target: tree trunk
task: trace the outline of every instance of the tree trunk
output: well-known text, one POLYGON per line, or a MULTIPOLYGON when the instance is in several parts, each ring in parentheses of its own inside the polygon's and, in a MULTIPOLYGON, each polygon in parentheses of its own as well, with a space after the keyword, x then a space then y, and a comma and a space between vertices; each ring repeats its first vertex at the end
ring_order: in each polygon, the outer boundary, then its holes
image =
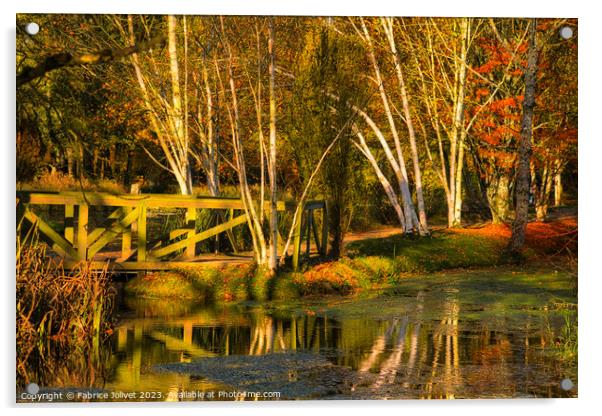
POLYGON ((117 173, 116 156, 117 153, 116 148, 116 144, 112 144, 109 149, 109 167, 112 179, 116 179, 117 177, 118 171, 117 173))
POLYGON ((558 206, 562 205, 563 184, 562 183, 562 173, 563 169, 560 162, 559 158, 556 162, 556 172, 554 178, 554 206, 558 207, 558 206))
POLYGON ((354 131, 360 140, 360 143, 354 142, 354 144, 367 159, 373 168, 391 204, 394 208, 398 218, 402 231, 405 232, 405 225, 406 223, 402 209, 396 194, 392 186, 378 165, 376 160, 367 144, 363 135, 355 125, 354 127, 354 131))
MULTIPOLYGON (((536 199, 535 203, 536 207, 536 220, 541 222, 546 220, 548 211, 550 198, 553 184, 553 178, 551 170, 552 170, 547 164, 543 172, 541 185, 536 194, 536 199)), ((535 176, 533 176, 533 181, 535 181, 535 176)))
POLYGON ((393 138, 397 157, 398 170, 396 170, 403 206, 406 223, 405 232, 407 233, 414 229, 420 229, 420 224, 415 213, 408 181, 408 177, 404 158, 398 133, 392 112, 389 103, 389 99, 386 93, 371 38, 363 19, 362 20, 363 37, 368 46, 368 54, 373 67, 380 96, 393 138))
POLYGON ((76 163, 76 169, 77 173, 76 173, 78 178, 83 178, 85 173, 84 170, 84 150, 83 146, 81 142, 78 142, 77 146, 78 148, 78 157, 76 163))
POLYGON ((98 170, 99 152, 98 147, 95 146, 93 152, 92 168, 94 177, 97 177, 98 170))
POLYGON ((461 26, 461 50, 458 69, 456 73, 458 85, 457 94, 455 98, 455 108, 454 119, 450 141, 450 170, 449 179, 450 183, 449 187, 453 200, 453 217, 451 226, 461 226, 462 188, 462 172, 464 152, 464 139, 466 134, 464 126, 464 105, 465 97, 467 46, 469 27, 469 23, 467 18, 463 18, 461 26))
POLYGON ((177 22, 175 16, 170 15, 167 17, 168 25, 168 50, 170 69, 172 96, 172 104, 171 113, 168 117, 172 118, 173 126, 174 142, 178 144, 176 152, 179 168, 175 173, 182 194, 192 194, 192 185, 190 165, 188 161, 188 146, 185 129, 183 113, 182 98, 180 88, 179 72, 177 48, 177 39, 176 32, 177 22))
POLYGON ((530 168, 533 115, 535 104, 535 88, 537 72, 537 62, 538 54, 536 44, 536 19, 532 19, 530 23, 529 33, 528 62, 524 77, 525 83, 525 88, 521 126, 521 132, 518 153, 518 169, 516 183, 516 194, 515 219, 512 228, 512 234, 507 249, 510 256, 517 259, 522 258, 522 251, 524 244, 528 218, 529 196, 530 168))
MULTIPOLYGON (((270 114, 269 131, 269 147, 270 179, 270 219, 269 230, 270 228, 269 264, 270 272, 275 274, 277 266, 278 238, 278 231, 277 224, 278 220, 277 205, 277 188, 276 165, 276 109, 275 86, 275 56, 274 45, 275 37, 273 16, 269 21, 269 39, 268 46, 270 58, 269 73, 270 114)), ((264 204, 262 199, 261 204, 264 204)))
POLYGON ((490 183, 487 189, 487 196, 493 224, 499 224, 506 223, 510 209, 509 175, 503 174, 490 183))
MULTIPOLYGON (((188 153, 188 144, 186 134, 187 129, 184 125, 179 79, 177 56, 176 21, 174 16, 167 16, 169 70, 171 79, 172 101, 170 105, 157 88, 149 88, 142 72, 140 62, 136 53, 131 54, 132 63, 142 96, 144 105, 151 123, 152 130, 156 133, 158 142, 167 161, 167 167, 153 159, 159 165, 173 174, 178 184, 182 194, 190 194, 192 190, 192 176, 188 153), (164 108, 158 111, 155 107, 156 103, 152 101, 151 97, 160 102, 164 108), (162 120, 161 112, 165 112, 166 120, 162 120)), ((133 45, 135 39, 133 17, 128 15, 128 26, 130 41, 133 45)))
POLYGON ((454 202, 453 217, 452 226, 457 227, 461 227, 462 199, 463 170, 464 160, 464 150, 466 134, 466 131, 463 129, 460 135, 460 139, 458 145, 458 161, 455 182, 455 191, 454 202))
POLYGON ((67 167, 68 175, 69 177, 73 177, 73 151, 70 145, 68 145, 65 150, 67 162, 67 167))
MULTIPOLYGON (((261 224, 260 216, 263 215, 263 206, 259 207, 259 214, 254 204, 248 182, 243 148, 240 138, 240 122, 236 84, 234 78, 233 68, 234 66, 234 58, 231 47, 226 35, 223 20, 221 16, 221 30, 223 37, 228 59, 228 79, 231 101, 231 110, 228 110, 228 115, 230 122, 235 163, 239 180, 239 187, 242 200, 248 220, 249 227, 252 239, 256 263, 260 266, 265 266, 268 260, 268 250, 264 233, 261 224)), ((225 88, 222 87, 225 94, 225 88)))
POLYGON ((408 96, 394 37, 393 28, 393 18, 382 18, 381 22, 385 30, 389 43, 399 84, 405 121, 407 127, 410 144, 414 174, 414 179, 416 190, 416 196, 418 208, 419 222, 419 231, 421 235, 425 235, 429 234, 423 193, 422 178, 416 142, 415 130, 413 125, 408 96))

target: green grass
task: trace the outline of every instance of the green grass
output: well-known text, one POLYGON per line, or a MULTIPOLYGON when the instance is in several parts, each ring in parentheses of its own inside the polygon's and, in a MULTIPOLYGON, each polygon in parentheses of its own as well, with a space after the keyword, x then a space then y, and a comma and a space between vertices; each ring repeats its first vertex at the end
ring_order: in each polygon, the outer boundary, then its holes
POLYGON ((213 268, 193 265, 170 271, 150 273, 143 276, 139 276, 127 282, 124 289, 128 294, 146 298, 165 299, 179 299, 199 301, 222 302, 238 302, 248 300, 264 301, 268 299, 272 279, 262 270, 250 264, 213 268))
MULTIPOLYGON (((350 295, 364 290, 394 288, 401 285, 405 288, 411 287, 415 278, 421 283, 427 279, 422 275, 457 269, 481 269, 501 266, 505 263, 502 254, 504 245, 502 240, 489 236, 442 232, 435 232, 431 237, 417 238, 400 235, 354 242, 347 246, 347 256, 338 260, 314 265, 301 272, 282 270, 273 279, 263 270, 250 265, 230 266, 216 269, 192 266, 168 272, 155 273, 134 279, 125 286, 127 291, 138 296, 157 298, 175 298, 205 300, 217 302, 237 302, 249 300, 287 300, 316 295, 350 295)), ((512 285, 525 285, 525 290, 519 290, 511 296, 533 299, 529 290, 531 283, 522 281, 530 278, 528 273, 512 277, 512 285)), ((496 291, 496 282, 473 279, 473 283, 482 283, 483 287, 478 292, 485 300, 491 290, 496 291)), ((553 284, 555 276, 551 276, 546 284, 553 284)), ((553 291, 553 286, 548 286, 549 291, 553 291)))
POLYGON ((376 263, 376 270, 380 272, 389 270, 395 273, 422 273, 457 268, 491 267, 500 263, 502 246, 499 240, 485 237, 451 233, 434 232, 432 236, 421 238, 407 237, 400 234, 385 238, 380 238, 357 241, 349 244, 347 248, 349 257, 368 264, 376 263))

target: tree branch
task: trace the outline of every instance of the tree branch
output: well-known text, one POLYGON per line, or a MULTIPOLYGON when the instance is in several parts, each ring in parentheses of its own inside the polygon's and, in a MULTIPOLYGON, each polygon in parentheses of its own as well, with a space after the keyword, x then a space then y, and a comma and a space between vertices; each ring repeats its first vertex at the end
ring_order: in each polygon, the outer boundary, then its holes
POLYGON ((62 52, 48 56, 40 63, 34 67, 27 66, 17 75, 16 80, 17 88, 45 75, 53 70, 65 67, 79 66, 99 64, 115 61, 133 54, 147 51, 154 48, 162 47, 166 43, 166 38, 163 34, 148 41, 138 43, 129 47, 117 49, 106 49, 90 53, 74 55, 68 52, 62 52))

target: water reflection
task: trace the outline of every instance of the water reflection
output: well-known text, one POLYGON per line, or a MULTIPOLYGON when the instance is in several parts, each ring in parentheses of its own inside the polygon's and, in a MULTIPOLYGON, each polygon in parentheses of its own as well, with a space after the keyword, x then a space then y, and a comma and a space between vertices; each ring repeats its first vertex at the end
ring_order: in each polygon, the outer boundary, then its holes
MULTIPOLYGON (((187 391, 237 390, 242 386, 220 381, 216 381, 202 374, 157 371, 158 364, 194 362, 199 359, 235 355, 255 356, 285 352, 307 352, 324 357, 333 365, 351 368, 349 372, 332 376, 349 378, 340 382, 336 394, 342 398, 419 398, 520 397, 561 397, 577 393, 561 391, 558 384, 567 372, 545 348, 558 329, 560 322, 552 312, 524 311, 517 314, 496 315, 485 309, 476 312, 460 302, 454 293, 449 293, 434 311, 428 294, 420 292, 414 297, 388 298, 385 317, 364 316, 357 312, 364 300, 333 308, 325 302, 292 307, 262 308, 256 306, 164 308, 157 304, 129 299, 112 343, 111 373, 103 387, 108 390, 187 391)), ((290 381, 296 381, 299 376, 293 368, 287 373, 290 381)))

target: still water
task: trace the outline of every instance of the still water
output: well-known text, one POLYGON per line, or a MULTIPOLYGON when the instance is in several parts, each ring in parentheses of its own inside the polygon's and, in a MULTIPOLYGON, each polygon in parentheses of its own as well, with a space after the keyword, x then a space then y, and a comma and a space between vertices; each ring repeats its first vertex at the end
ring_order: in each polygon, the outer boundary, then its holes
MULTIPOLYGON (((577 393, 576 360, 561 359, 557 348, 571 321, 576 323, 575 290, 568 286, 565 274, 552 272, 543 279, 540 272, 528 273, 506 272, 468 272, 436 275, 428 278, 410 279, 398 290, 366 294, 353 298, 324 298, 293 303, 245 304, 213 306, 176 301, 124 298, 120 300, 117 326, 100 353, 102 369, 76 388, 92 388, 109 396, 79 398, 84 400, 245 400, 304 399, 403 399, 542 397, 575 397, 577 393), (560 382, 567 378, 572 380, 572 389, 562 390, 560 382)), ((66 383, 54 380, 55 386, 66 383)))
POLYGON ((486 273, 476 272, 469 276, 449 275, 434 277, 428 283, 417 281, 393 292, 373 294, 353 299, 324 299, 294 304, 244 305, 213 307, 170 302, 130 299, 123 299, 120 322, 112 341, 111 371, 103 388, 115 391, 161 392, 159 399, 186 400, 240 398, 241 392, 255 391, 287 398, 416 398, 533 397, 576 397, 576 362, 560 360, 554 348, 567 322, 567 312, 552 306, 570 296, 570 291, 551 280, 550 287, 544 289, 535 284, 535 276, 511 276, 491 284, 486 273), (569 377, 575 386, 567 392, 560 387, 560 381, 569 377), (207 392, 188 397, 193 392, 207 392))

